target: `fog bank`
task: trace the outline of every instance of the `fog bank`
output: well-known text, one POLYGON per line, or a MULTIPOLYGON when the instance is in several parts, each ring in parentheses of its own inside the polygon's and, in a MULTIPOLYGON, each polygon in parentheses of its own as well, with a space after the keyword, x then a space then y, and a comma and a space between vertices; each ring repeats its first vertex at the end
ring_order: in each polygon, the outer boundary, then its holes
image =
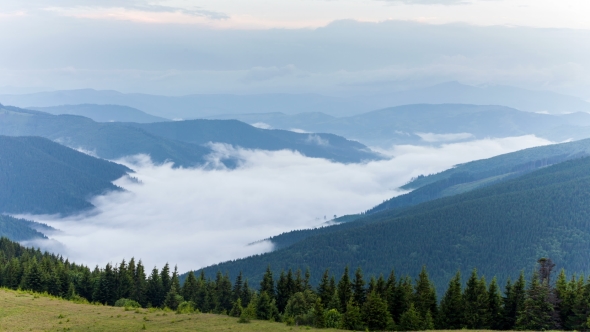
POLYGON ((169 262, 184 271, 271 250, 271 243, 265 242, 247 246, 252 242, 290 230, 318 226, 327 218, 360 212, 400 193, 396 189, 414 176, 439 172, 456 164, 550 143, 533 135, 512 138, 490 139, 443 145, 439 147, 398 146, 384 152, 392 159, 362 164, 340 164, 321 159, 308 158, 290 151, 271 152, 236 149, 222 145, 216 145, 217 154, 211 157, 213 162, 220 155, 231 155, 241 160, 240 167, 231 170, 220 167, 213 168, 173 169, 170 164, 154 165, 147 156, 136 156, 119 161, 134 169, 138 182, 123 177, 115 182, 127 191, 110 193, 91 199, 96 208, 89 213, 63 218, 52 216, 19 216, 48 224, 62 231, 49 235, 50 241, 33 243, 63 254, 71 260, 93 266, 135 257, 142 260, 148 268, 169 262))

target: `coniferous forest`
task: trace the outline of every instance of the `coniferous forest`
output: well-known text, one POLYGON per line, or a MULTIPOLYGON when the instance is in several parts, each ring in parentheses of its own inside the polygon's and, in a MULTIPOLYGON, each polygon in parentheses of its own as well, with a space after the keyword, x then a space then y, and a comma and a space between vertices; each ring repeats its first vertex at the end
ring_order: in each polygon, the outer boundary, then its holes
POLYGON ((352 330, 411 330, 444 329, 545 330, 549 329, 586 330, 590 322, 590 281, 582 275, 567 275, 565 271, 556 272, 555 265, 550 259, 540 258, 530 280, 526 280, 524 271, 501 287, 494 278, 481 277, 475 269, 464 276, 459 271, 450 279, 441 299, 437 298, 437 293, 425 266, 417 276, 396 275, 393 269, 388 276, 365 276, 361 269, 351 270, 347 267, 335 275, 336 271, 320 271, 320 282, 316 286, 310 283, 312 271, 283 271, 276 277, 268 267, 260 284, 252 285, 239 274, 234 281, 220 271, 213 277, 190 272, 181 286, 176 268, 172 272, 168 263, 161 269, 147 270, 141 262, 134 259, 92 270, 85 266, 75 264, 60 256, 22 246, 5 238, 0 238, 0 287, 41 292, 79 302, 94 302, 112 306, 169 308, 180 312, 197 311, 239 317, 240 322, 246 323, 253 319, 281 321, 289 325, 306 325, 321 328, 340 328, 352 330))

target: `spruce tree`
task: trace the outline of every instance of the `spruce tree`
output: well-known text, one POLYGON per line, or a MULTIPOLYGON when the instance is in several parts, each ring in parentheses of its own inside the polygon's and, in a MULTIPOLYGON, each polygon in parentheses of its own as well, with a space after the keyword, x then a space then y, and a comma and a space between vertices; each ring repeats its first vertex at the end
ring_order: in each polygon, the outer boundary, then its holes
POLYGON ((164 301, 165 294, 164 290, 158 269, 154 267, 151 274, 148 278, 146 288, 146 299, 147 303, 153 307, 161 307, 164 301))
POLYGON ((137 302, 144 307, 146 307, 148 302, 147 296, 146 291, 147 293, 147 285, 145 269, 140 259, 136 266, 134 277, 134 281, 133 294, 131 298, 137 302))
POLYGON ((189 271, 189 272, 182 287, 181 294, 186 301, 192 301, 196 303, 197 301, 198 286, 198 282, 195 276, 193 271, 189 271))
POLYGON ((352 283, 352 294, 354 303, 357 307, 361 308, 364 304, 366 297, 365 280, 364 282, 362 271, 360 267, 355 271, 355 276, 352 283))
POLYGON ((325 316, 324 308, 322 304, 321 298, 318 297, 315 303, 313 311, 314 317, 314 324, 313 322, 314 327, 319 328, 324 328, 326 327, 325 316))
POLYGON ((234 283, 232 291, 232 302, 236 303, 238 299, 240 299, 242 295, 243 289, 243 278, 242 271, 240 271, 234 283))
POLYGON ((390 305, 390 311, 393 319, 397 322, 400 318, 403 313, 409 309, 411 303, 413 303, 413 292, 414 288, 410 277, 407 276, 399 280, 398 284, 394 291, 393 298, 393 305, 390 305))
POLYGON ((277 283, 276 291, 277 307, 279 312, 283 313, 288 301, 291 296, 290 290, 284 270, 282 270, 277 283))
POLYGON ((391 317, 385 301, 380 297, 378 293, 374 290, 368 295, 366 300, 363 306, 362 314, 362 318, 369 330, 385 330, 390 324, 391 317))
POLYGON ((464 293, 464 315, 463 320, 467 329, 484 329, 489 320, 488 317, 488 306, 489 308, 487 289, 484 278, 478 279, 477 270, 474 269, 467 283, 464 293))
POLYGON ((423 323, 423 319, 420 314, 415 308, 412 302, 409 307, 405 312, 401 314, 399 321, 399 330, 404 331, 418 331, 422 330, 423 323))
POLYGON ((496 278, 494 277, 491 282, 488 289, 488 318, 489 320, 487 324, 488 328, 495 330, 498 330, 502 328, 502 300, 496 278))
POLYGON ((554 309, 553 305, 549 301, 549 287, 540 281, 539 275, 536 271, 533 275, 530 286, 527 290, 527 294, 523 308, 518 314, 516 324, 516 328, 520 330, 538 330, 536 331, 546 330, 554 328, 552 321, 552 316, 554 309))
POLYGON ((342 316, 342 328, 349 330, 358 330, 363 329, 363 325, 362 316, 360 310, 354 303, 352 298, 350 298, 346 305, 346 309, 342 316))
POLYGON ((459 271, 457 274, 453 277, 449 283, 449 285, 440 305, 440 316, 438 322, 438 328, 453 330, 463 328, 464 302, 462 291, 461 276, 459 271))
POLYGON ((268 295, 269 299, 274 299, 275 297, 275 288, 273 276, 270 266, 268 266, 260 285, 260 293, 265 293, 268 295))
POLYGON ((433 285, 430 280, 427 272, 425 267, 423 267, 416 282, 414 296, 413 301, 415 308, 420 314, 423 319, 426 317, 426 314, 429 310, 433 315, 437 315, 437 305, 436 292, 433 285))
POLYGON ((318 286, 317 291, 318 294, 321 301, 324 306, 327 306, 333 295, 334 290, 330 288, 330 282, 329 271, 330 270, 326 269, 318 286))
POLYGON ((34 257, 31 263, 30 263, 25 272, 23 277, 24 281, 24 289, 31 290, 37 292, 43 292, 45 289, 43 274, 38 265, 37 261, 34 257))
POLYGON ((169 291, 171 284, 171 280, 169 264, 167 262, 162 269, 160 273, 160 278, 164 292, 166 293, 169 291))
POLYGON ((343 274, 337 286, 337 291, 339 303, 339 307, 338 309, 341 313, 345 313, 347 309, 349 300, 353 299, 352 298, 352 286, 349 277, 349 271, 348 266, 346 266, 343 274))
POLYGON ((505 290, 505 296, 503 299, 503 323, 502 330, 513 330, 515 326, 518 314, 523 308, 526 295, 526 282, 524 276, 524 272, 521 272, 518 280, 513 284, 508 280, 505 290))

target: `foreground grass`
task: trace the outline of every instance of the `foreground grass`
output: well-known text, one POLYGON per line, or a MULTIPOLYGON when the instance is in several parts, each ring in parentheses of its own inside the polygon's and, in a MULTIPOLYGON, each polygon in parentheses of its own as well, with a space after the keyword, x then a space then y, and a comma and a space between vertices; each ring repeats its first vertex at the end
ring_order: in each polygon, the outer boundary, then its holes
POLYGON ((207 314, 178 314, 161 310, 135 309, 126 312, 124 308, 85 304, 78 304, 61 299, 24 292, 0 289, 0 331, 142 331, 145 325, 145 330, 160 331, 286 331, 307 330, 307 327, 289 327, 282 323, 276 323, 255 320, 246 324, 240 324, 236 318, 221 315, 207 314))
POLYGON ((126 310, 122 308, 88 304, 77 304, 66 300, 28 292, 0 289, 0 331, 141 331, 145 330, 158 331, 262 331, 338 331, 333 329, 315 329, 307 327, 289 327, 282 323, 254 320, 250 323, 244 324, 237 323, 239 319, 222 315, 206 314, 178 314, 169 311, 149 309, 138 309, 126 310))

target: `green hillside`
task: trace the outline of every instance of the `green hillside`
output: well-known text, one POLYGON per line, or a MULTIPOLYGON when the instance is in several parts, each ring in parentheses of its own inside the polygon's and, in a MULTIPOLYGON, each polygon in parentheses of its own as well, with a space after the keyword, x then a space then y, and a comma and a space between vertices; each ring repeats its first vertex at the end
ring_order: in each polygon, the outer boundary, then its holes
POLYGON ((586 255, 590 248, 590 158, 582 158, 548 167, 512 180, 458 195, 435 200, 412 207, 387 211, 370 215, 348 224, 339 225, 341 230, 309 237, 289 247, 265 254, 211 266, 204 270, 208 273, 220 270, 234 275, 241 270, 251 280, 260 280, 262 269, 269 264, 276 271, 289 268, 336 269, 347 264, 353 268, 360 266, 366 273, 376 275, 388 273, 385 267, 393 266, 399 274, 416 274, 424 264, 437 277, 433 277, 435 284, 440 287, 459 269, 466 271, 476 266, 485 275, 497 275, 501 281, 522 269, 530 270, 537 257, 551 257, 561 267, 576 271, 590 271, 590 267, 586 255), (360 227, 349 226, 358 222, 365 223, 360 227))
POLYGON ((0 203, 0 212, 7 213, 24 213, 45 214, 68 213, 93 207, 87 200, 92 196, 119 189, 111 182, 132 171, 121 165, 95 158, 40 137, 18 137, 0 136, 0 203))
POLYGON ((37 230, 47 231, 45 230, 52 230, 49 226, 22 219, 19 219, 4 215, 0 215, 0 237, 5 237, 10 239, 14 241, 23 241, 35 239, 43 239, 47 237, 43 234, 37 230))

